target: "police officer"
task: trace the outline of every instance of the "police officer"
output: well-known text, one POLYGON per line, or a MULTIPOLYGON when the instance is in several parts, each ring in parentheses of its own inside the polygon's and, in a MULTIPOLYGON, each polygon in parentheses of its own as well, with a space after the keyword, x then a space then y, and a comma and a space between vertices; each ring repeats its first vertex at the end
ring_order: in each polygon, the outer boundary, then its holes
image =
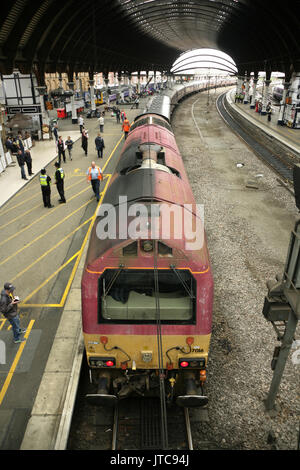
POLYGON ((49 208, 53 207, 53 205, 51 205, 51 199, 50 201, 51 194, 51 190, 50 186, 51 182, 51 178, 46 173, 46 169, 42 169, 41 171, 40 180, 41 187, 44 205, 44 207, 48 207, 49 208))
POLYGON ((55 162, 56 171, 55 174, 55 183, 57 187, 57 190, 60 196, 59 203, 66 203, 66 201, 64 193, 64 179, 65 175, 64 171, 60 166, 58 162, 55 162))

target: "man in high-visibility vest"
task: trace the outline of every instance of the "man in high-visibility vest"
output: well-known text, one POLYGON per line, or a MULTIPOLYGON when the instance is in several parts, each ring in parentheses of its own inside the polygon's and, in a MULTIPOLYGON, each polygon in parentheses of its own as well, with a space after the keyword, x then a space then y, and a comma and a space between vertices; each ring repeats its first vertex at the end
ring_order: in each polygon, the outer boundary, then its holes
POLYGON ((44 206, 45 207, 51 208, 52 207, 50 198, 51 196, 51 190, 50 186, 51 182, 51 178, 46 173, 46 169, 42 169, 41 172, 40 179, 40 183, 41 187, 44 206))
POLYGON ((93 190, 97 199, 98 202, 100 198, 100 182, 103 178, 102 171, 100 167, 96 166, 95 162, 93 161, 88 169, 86 173, 87 175, 87 181, 91 183, 92 187, 93 190))
POLYGON ((127 139, 128 133, 130 129, 130 124, 128 119, 126 118, 123 123, 122 128, 124 132, 125 140, 127 139))
POLYGON ((65 175, 64 171, 60 166, 58 162, 55 162, 56 171, 55 174, 55 183, 57 187, 57 190, 60 196, 59 203, 66 203, 66 201, 64 193, 64 179, 65 175))

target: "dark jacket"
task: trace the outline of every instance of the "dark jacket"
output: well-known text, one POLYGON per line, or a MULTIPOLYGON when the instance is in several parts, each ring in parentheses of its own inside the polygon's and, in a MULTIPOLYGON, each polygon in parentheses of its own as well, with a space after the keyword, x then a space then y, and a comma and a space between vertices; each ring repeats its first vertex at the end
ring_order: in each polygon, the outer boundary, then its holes
POLYGON ((25 162, 30 162, 28 163, 32 162, 31 152, 30 154, 30 152, 26 152, 25 150, 24 157, 25 162))
POLYGON ((97 149, 105 148, 104 142, 103 138, 98 136, 97 138, 96 136, 95 143, 97 149))
POLYGON ((17 160, 20 167, 24 165, 25 165, 25 158, 23 153, 21 154, 18 153, 17 156, 17 160))
POLYGON ((18 307, 17 304, 11 305, 11 303, 13 299, 7 294, 5 290, 2 290, 0 300, 0 310, 7 319, 16 317, 18 313, 17 311, 18 307))

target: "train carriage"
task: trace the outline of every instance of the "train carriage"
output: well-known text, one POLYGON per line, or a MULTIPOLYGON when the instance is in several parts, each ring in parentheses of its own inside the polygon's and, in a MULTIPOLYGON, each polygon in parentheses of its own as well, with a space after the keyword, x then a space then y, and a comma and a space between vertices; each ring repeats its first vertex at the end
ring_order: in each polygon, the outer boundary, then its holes
POLYGON ((84 339, 87 358, 93 382, 98 384, 97 393, 89 394, 86 398, 92 403, 113 405, 120 399, 133 394, 151 394, 158 390, 159 377, 164 374, 166 386, 166 398, 184 406, 201 406, 207 403, 204 388, 211 331, 213 296, 213 281, 202 217, 195 202, 169 120, 162 113, 148 111, 136 118, 124 146, 114 174, 111 179, 93 228, 82 279, 82 318, 84 339))

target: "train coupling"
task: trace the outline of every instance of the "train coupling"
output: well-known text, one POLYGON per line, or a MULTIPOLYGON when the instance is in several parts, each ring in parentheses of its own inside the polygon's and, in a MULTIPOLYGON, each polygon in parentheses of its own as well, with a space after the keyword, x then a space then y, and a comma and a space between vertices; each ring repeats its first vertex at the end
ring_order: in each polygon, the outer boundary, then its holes
POLYGON ((110 375, 104 373, 104 374, 100 375, 98 382, 98 386, 97 393, 93 394, 87 394, 85 398, 90 405, 96 406, 115 407, 118 400, 116 395, 109 394, 110 384, 110 375))
POLYGON ((193 372, 190 372, 185 374, 184 382, 185 386, 186 394, 176 398, 176 404, 179 406, 189 408, 198 407, 202 407, 208 404, 208 397, 201 394, 199 394, 199 389, 197 385, 195 376, 193 372))

